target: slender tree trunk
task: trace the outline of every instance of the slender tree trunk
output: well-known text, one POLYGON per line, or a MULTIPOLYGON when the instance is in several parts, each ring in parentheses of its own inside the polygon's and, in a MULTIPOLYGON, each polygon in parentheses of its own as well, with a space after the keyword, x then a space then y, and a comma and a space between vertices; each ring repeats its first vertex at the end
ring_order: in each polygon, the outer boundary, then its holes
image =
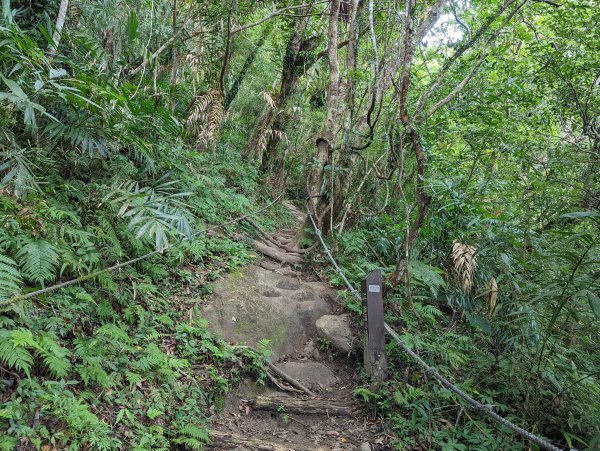
POLYGON ((10 0, 2 0, 2 6, 3 18, 6 20, 12 21, 12 12, 10 2, 10 0))
MULTIPOLYGON (((171 109, 174 113, 176 106, 176 102, 175 89, 177 84, 178 62, 178 48, 174 45, 172 52, 171 83, 171 109)), ((174 36, 176 34, 177 20, 177 0, 173 0, 172 23, 172 30, 174 36)))
MULTIPOLYGON (((411 70, 414 53, 414 46, 419 44, 414 37, 414 22, 415 0, 408 0, 407 7, 404 52, 398 97, 400 121, 404 129, 405 134, 409 139, 416 159, 418 176, 417 187, 417 215, 408 229, 404 244, 405 254, 398 262, 395 271, 391 275, 389 280, 392 286, 400 285, 405 275, 408 267, 408 254, 420 232, 429 204, 429 198, 425 190, 424 181, 427 165, 427 156, 421 144, 421 138, 412 119, 409 115, 408 108, 408 98, 411 70)), ((417 35, 421 35, 422 31, 417 31, 417 35)))
POLYGON ((310 56, 310 52, 316 48, 319 40, 311 39, 304 39, 303 36, 310 19, 309 12, 311 7, 307 7, 304 11, 304 17, 298 19, 288 43, 283 62, 283 68, 279 92, 274 98, 274 106, 265 113, 255 134, 249 142, 246 154, 253 154, 260 156, 262 172, 267 172, 271 166, 276 167, 276 148, 289 118, 286 112, 286 107, 296 88, 297 83, 307 64, 307 60, 310 56), (267 137, 263 136, 270 128, 273 132, 267 137), (267 143, 261 148, 260 143, 267 143))
MULTIPOLYGON (((353 174, 352 170, 354 163, 352 148, 353 141, 352 137, 355 109, 355 100, 356 94, 354 78, 350 76, 345 78, 340 89, 345 95, 344 103, 348 113, 344 115, 342 137, 342 146, 335 167, 338 171, 331 171, 334 178, 333 188, 334 192, 330 193, 331 198, 330 205, 330 228, 334 227, 332 223, 340 221, 345 208, 346 198, 349 193, 353 174)), ((364 3, 357 0, 352 0, 348 14, 349 26, 348 41, 346 57, 346 71, 350 74, 355 73, 357 66, 359 32, 358 21, 364 3)))
POLYGON ((310 206, 313 214, 317 220, 319 228, 323 229, 324 219, 330 207, 322 195, 322 189, 325 178, 325 169, 332 161, 332 157, 340 127, 341 109, 340 72, 337 49, 338 45, 338 23, 340 0, 331 0, 327 35, 328 39, 329 77, 329 84, 327 90, 327 110, 325 123, 321 135, 316 141, 316 147, 315 162, 308 175, 307 189, 310 206))
POLYGON ((54 32, 52 36, 53 43, 49 47, 48 55, 51 57, 55 56, 56 53, 60 44, 62 32, 67 15, 68 12, 69 0, 61 0, 59 10, 56 21, 55 26, 54 32))
POLYGON ((280 158, 278 158, 277 149, 285 130, 289 120, 288 105, 296 89, 297 84, 307 64, 310 52, 317 46, 318 41, 302 39, 309 21, 307 17, 301 20, 291 39, 286 51, 283 68, 282 79, 271 128, 272 131, 267 140, 265 150, 261 164, 261 168, 265 173, 271 168, 275 168, 281 165, 280 158))

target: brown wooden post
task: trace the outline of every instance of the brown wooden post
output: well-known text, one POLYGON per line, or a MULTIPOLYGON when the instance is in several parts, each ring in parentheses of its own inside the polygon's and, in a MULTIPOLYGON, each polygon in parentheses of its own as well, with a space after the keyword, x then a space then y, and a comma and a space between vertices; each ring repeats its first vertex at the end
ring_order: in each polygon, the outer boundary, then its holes
POLYGON ((384 326, 383 303, 382 277, 380 270, 376 270, 369 273, 362 282, 363 302, 363 306, 365 315, 364 346, 364 362, 365 370, 375 382, 382 382, 388 379, 388 372, 386 355, 385 350, 385 331, 384 326))

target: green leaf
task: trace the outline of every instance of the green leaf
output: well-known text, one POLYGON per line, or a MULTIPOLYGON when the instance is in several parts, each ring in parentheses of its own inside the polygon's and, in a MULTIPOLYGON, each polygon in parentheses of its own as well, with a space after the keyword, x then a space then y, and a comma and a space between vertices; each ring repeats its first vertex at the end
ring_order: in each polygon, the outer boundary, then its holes
POLYGON ((149 407, 147 411, 147 417, 151 420, 153 420, 158 417, 165 414, 164 413, 164 412, 160 410, 156 409, 152 407, 149 407))
POLYGON ((587 295, 588 301, 593 312, 599 319, 600 317, 600 297, 594 293, 588 290, 587 295))
POLYGON ((593 217, 600 217, 600 213, 596 212, 588 211, 584 211, 586 212, 576 212, 568 213, 561 215, 561 217, 568 218, 572 218, 593 217))
POLYGON ((410 276, 428 288, 429 288, 434 297, 438 295, 438 289, 446 287, 446 283, 442 276, 443 272, 441 269, 426 264, 417 260, 411 260, 409 263, 409 272, 410 276))
POLYGON ((6 364, 9 368, 13 368, 17 370, 22 371, 28 375, 28 377, 33 363, 33 358, 30 352, 22 346, 15 344, 12 334, 16 331, 11 331, 4 329, 0 329, 0 362, 6 364))
POLYGON ((483 317, 479 315, 471 314, 467 313, 466 316, 467 319, 470 324, 487 334, 491 334, 491 325, 488 320, 483 317))
POLYGON ((47 281, 51 280, 55 278, 58 265, 58 254, 56 249, 52 244, 45 240, 37 238, 32 238, 22 248, 17 254, 23 275, 29 280, 43 285, 47 281))
POLYGON ((138 32, 139 23, 138 18, 135 12, 131 11, 128 18, 127 27, 127 31, 129 39, 133 41, 137 38, 139 33, 138 32))
POLYGON ((28 100, 28 97, 18 84, 14 81, 6 78, 4 76, 0 75, 0 76, 4 82, 8 87, 13 94, 21 100, 25 100, 24 101, 28 100))

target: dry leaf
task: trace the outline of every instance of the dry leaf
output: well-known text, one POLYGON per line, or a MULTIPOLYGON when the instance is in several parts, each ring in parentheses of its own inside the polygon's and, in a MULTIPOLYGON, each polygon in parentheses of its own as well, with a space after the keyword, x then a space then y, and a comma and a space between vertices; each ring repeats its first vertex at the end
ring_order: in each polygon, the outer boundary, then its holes
POLYGON ((489 290, 488 294, 487 299, 488 319, 491 318, 496 306, 498 294, 498 287, 496 279, 492 278, 489 283, 489 290))
POLYGON ((454 270, 459 283, 465 292, 469 293, 473 286, 473 279, 475 270, 477 266, 476 247, 467 245, 461 243, 457 240, 453 241, 452 255, 451 255, 454 265, 454 270))

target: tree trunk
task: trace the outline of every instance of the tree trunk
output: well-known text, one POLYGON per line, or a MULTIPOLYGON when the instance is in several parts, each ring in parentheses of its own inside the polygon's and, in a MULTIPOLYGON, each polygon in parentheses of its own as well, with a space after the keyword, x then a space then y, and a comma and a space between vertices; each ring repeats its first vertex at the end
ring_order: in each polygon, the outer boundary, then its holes
MULTIPOLYGON (((339 171, 332 171, 334 193, 330 193, 331 198, 330 209, 330 226, 341 220, 346 202, 346 198, 350 191, 352 176, 352 169, 355 163, 352 148, 353 141, 352 137, 355 111, 355 85, 353 77, 346 77, 341 88, 341 93, 346 92, 344 102, 348 111, 343 121, 342 144, 338 160, 335 165, 339 171)), ((359 30, 358 21, 364 2, 353 0, 348 11, 349 28, 346 58, 346 70, 350 75, 356 71, 357 65, 359 30)))
POLYGON ((278 168, 277 148, 286 127, 289 117, 287 113, 287 105, 295 91, 297 83, 305 69, 310 63, 311 53, 318 45, 321 39, 312 37, 305 40, 303 36, 310 19, 310 5, 304 12, 305 16, 297 21, 287 46, 283 62, 283 67, 279 92, 275 99, 275 105, 270 114, 263 132, 264 134, 270 127, 271 133, 266 139, 266 144, 261 151, 261 169, 264 174, 271 168, 278 168))
POLYGON ((54 57, 57 51, 60 44, 62 32, 66 18, 68 12, 69 0, 61 0, 59 10, 56 21, 55 26, 54 32, 52 36, 53 43, 51 43, 49 49, 48 54, 50 57, 54 57))
POLYGON ((329 20, 327 36, 329 41, 327 50, 330 70, 327 92, 327 110, 325 123, 321 135, 316 141, 316 148, 315 161, 308 175, 307 189, 310 207, 319 227, 323 231, 323 221, 328 209, 328 203, 322 195, 322 189, 325 178, 325 168, 332 162, 332 157, 340 127, 341 110, 340 79, 340 73, 337 49, 338 45, 338 23, 340 0, 330 0, 329 20))
MULTIPOLYGON (((174 112, 176 107, 176 101, 175 90, 177 82, 178 64, 178 48, 174 46, 172 50, 171 66, 171 79, 170 83, 171 87, 171 111, 174 112)), ((172 27, 173 35, 177 34, 176 33, 177 23, 177 0, 173 0, 172 23, 172 27)))

